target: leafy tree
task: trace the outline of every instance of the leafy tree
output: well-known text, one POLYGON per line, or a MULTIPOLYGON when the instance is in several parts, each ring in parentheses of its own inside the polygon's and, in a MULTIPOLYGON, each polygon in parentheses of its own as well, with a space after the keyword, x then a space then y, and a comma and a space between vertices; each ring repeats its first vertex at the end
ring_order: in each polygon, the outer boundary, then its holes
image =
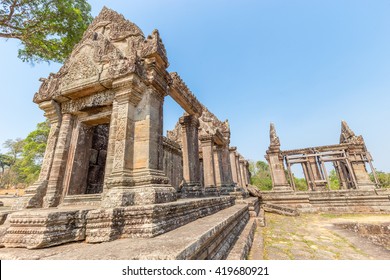
POLYGON ((8 150, 7 154, 10 160, 10 166, 14 165, 17 160, 20 156, 22 152, 24 143, 22 139, 20 138, 18 138, 14 140, 10 139, 6 140, 4 144, 2 145, 8 150))
POLYGON ((19 39, 25 48, 19 49, 18 57, 25 61, 33 62, 46 61, 50 61, 63 62, 68 56, 72 50, 73 46, 80 40, 85 30, 93 19, 90 14, 91 6, 84 0, 2 0, 0 6, 0 37, 8 39, 19 39))
POLYGON ((1 175, 3 175, 6 167, 8 167, 8 168, 12 165, 13 161, 12 157, 8 156, 10 155, 4 154, 0 154, 0 161, 1 175))
MULTIPOLYGON (((379 183, 382 188, 390 188, 390 173, 388 173, 381 171, 376 171, 376 173, 379 183)), ((371 180, 374 182, 374 177, 372 173, 370 175, 371 180)))
POLYGON ((17 164, 18 171, 19 175, 22 179, 25 184, 30 184, 34 182, 38 177, 43 159, 50 130, 50 126, 48 121, 37 124, 37 128, 29 134, 23 141, 24 143, 20 159, 17 164))
POLYGON ((50 128, 48 121, 38 124, 36 129, 33 131, 23 140, 19 138, 15 140, 7 140, 3 145, 7 150, 7 154, 0 154, 0 165, 1 169, 0 178, 0 187, 12 187, 19 184, 26 185, 30 184, 36 180, 39 174, 46 147, 46 144, 50 128))
POLYGON ((263 161, 259 161, 255 162, 251 161, 249 167, 249 168, 251 175, 251 184, 257 187, 261 190, 271 190, 272 188, 272 181, 270 172, 269 167, 267 163, 263 161))
POLYGON ((19 178, 17 170, 17 163, 20 158, 23 148, 24 143, 22 139, 18 138, 15 140, 8 139, 3 145, 8 151, 5 155, 2 155, 2 159, 4 170, 3 168, 0 180, 0 187, 9 187, 15 185, 19 183, 19 178), (9 168, 5 169, 5 167, 6 166, 9 168))
POLYGON ((308 187, 307 182, 305 178, 298 178, 294 176, 294 182, 296 190, 301 191, 307 191, 308 189, 308 187))
POLYGON ((331 190, 336 190, 340 189, 340 183, 339 179, 335 170, 333 170, 335 169, 331 170, 329 174, 329 178, 330 186, 329 186, 331 190))

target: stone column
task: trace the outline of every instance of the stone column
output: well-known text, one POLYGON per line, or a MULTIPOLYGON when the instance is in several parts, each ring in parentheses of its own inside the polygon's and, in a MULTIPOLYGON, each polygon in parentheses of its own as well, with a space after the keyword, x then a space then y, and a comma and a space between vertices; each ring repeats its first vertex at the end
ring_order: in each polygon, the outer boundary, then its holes
POLYGON ((74 116, 70 114, 64 114, 62 117, 62 121, 59 132, 58 139, 54 154, 53 161, 48 181, 48 185, 46 194, 43 201, 43 207, 55 207, 59 204, 63 190, 63 184, 64 174, 66 167, 69 149, 73 126, 74 120, 74 116))
POLYGON ((176 191, 169 185, 169 181, 163 171, 162 160, 158 157, 163 157, 162 136, 162 110, 163 96, 149 88, 133 76, 115 82, 113 86, 116 91, 116 96, 113 105, 113 111, 116 115, 116 122, 111 122, 109 143, 114 143, 114 151, 109 150, 108 154, 112 161, 107 168, 111 169, 111 173, 107 179, 102 203, 104 207, 112 207, 163 203, 176 200, 176 191))
POLYGON ((191 115, 181 117, 179 121, 181 126, 182 132, 182 142, 183 164, 183 178, 182 197, 199 197, 204 195, 204 189, 201 185, 200 180, 200 172, 198 138, 198 134, 199 122, 196 116, 191 115))
POLYGON ((229 149, 230 157, 230 161, 232 173, 232 177, 233 181, 237 186, 239 185, 238 174, 237 166, 236 161, 236 152, 237 148, 235 147, 230 147, 229 149))
POLYGON ((38 180, 31 186, 26 189, 25 194, 21 199, 20 203, 16 204, 14 209, 31 208, 39 208, 43 206, 43 197, 45 196, 47 189, 48 181, 52 166, 55 151, 59 132, 61 123, 61 118, 60 107, 55 101, 51 100, 49 101, 45 101, 39 104, 40 108, 45 111, 45 117, 47 117, 50 123, 50 130, 41 169, 38 180))
POLYGON ((222 151, 222 166, 223 174, 222 178, 223 182, 222 184, 221 193, 227 194, 233 191, 234 191, 234 184, 232 178, 232 172, 230 162, 230 157, 229 148, 228 144, 227 144, 223 146, 222 151))
POLYGON ((237 173, 238 185, 239 187, 243 187, 244 186, 241 170, 240 160, 240 156, 237 152, 236 155, 236 159, 237 173))
POLYGON ((364 159, 362 157, 363 149, 359 151, 357 148, 356 150, 350 149, 354 152, 350 153, 347 153, 347 156, 353 171, 353 175, 355 176, 356 184, 356 188, 359 190, 374 190, 375 188, 375 183, 372 182, 366 167, 364 159))
POLYGON ((222 147, 218 145, 217 145, 213 147, 214 159, 214 166, 216 185, 219 191, 223 183, 223 179, 222 160, 222 147))
POLYGON ((219 195, 218 190, 216 186, 216 182, 214 168, 215 168, 214 161, 214 151, 213 153, 214 140, 212 136, 208 135, 204 135, 199 138, 199 139, 201 143, 203 158, 203 170, 204 178, 205 194, 208 195, 219 195))
POLYGON ((251 178, 249 170, 249 163, 246 159, 245 162, 245 168, 246 182, 248 186, 250 183, 250 178, 251 178))
POLYGON ((247 181, 246 168, 246 162, 242 157, 240 160, 240 167, 242 179, 243 187, 245 190, 248 183, 247 181))
POLYGON ((308 163, 309 173, 311 173, 313 178, 312 177, 312 181, 313 191, 322 191, 326 190, 326 181, 323 177, 321 172, 319 164, 316 158, 311 156, 312 157, 308 157, 308 163))
POLYGON ((276 134, 276 131, 274 126, 271 122, 270 127, 270 145, 267 151, 265 157, 269 164, 272 179, 273 191, 292 191, 291 187, 287 180, 283 163, 283 156, 280 149, 280 143, 279 138, 276 134))

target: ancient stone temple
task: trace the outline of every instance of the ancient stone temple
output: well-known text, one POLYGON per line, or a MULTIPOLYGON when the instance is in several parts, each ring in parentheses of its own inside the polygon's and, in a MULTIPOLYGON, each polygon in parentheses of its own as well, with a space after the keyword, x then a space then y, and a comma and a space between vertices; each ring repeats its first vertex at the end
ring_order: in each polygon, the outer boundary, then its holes
MULTIPOLYGON (((51 125, 46 151, 38 181, 28 188, 15 207, 15 211, 7 217, 7 228, 1 242, 4 247, 43 248, 74 241, 101 242, 127 237, 153 237, 174 229, 200 218, 234 206, 236 198, 241 200, 247 197, 246 187, 249 183, 248 162, 230 144, 230 128, 227 121, 221 122, 198 101, 177 73, 167 73, 168 59, 164 45, 157 30, 147 36, 134 24, 112 10, 104 8, 88 28, 83 37, 59 71, 42 80, 42 84, 33 101, 43 110, 51 125), (175 129, 163 138, 163 104, 165 96, 171 96, 185 111, 175 129)), ((241 230, 249 218, 248 205, 243 204, 246 208, 237 214, 241 225, 234 230, 241 230)))
POLYGON ((270 202, 278 201, 278 203, 302 207, 310 206, 312 210, 318 206, 321 210, 343 208, 350 212, 351 208, 357 211, 388 211, 390 207, 390 202, 387 191, 380 188, 372 162, 372 158, 366 147, 362 136, 356 136, 345 121, 341 122, 340 144, 281 151, 280 142, 273 123, 270 127, 270 145, 265 157, 269 163, 273 185, 273 191, 262 197, 270 202), (297 191, 291 167, 296 164, 300 165, 307 183, 307 191, 297 191), (330 189, 329 175, 325 165, 328 161, 333 164, 339 183, 339 190, 330 189), (374 178, 371 180, 368 169, 374 178))

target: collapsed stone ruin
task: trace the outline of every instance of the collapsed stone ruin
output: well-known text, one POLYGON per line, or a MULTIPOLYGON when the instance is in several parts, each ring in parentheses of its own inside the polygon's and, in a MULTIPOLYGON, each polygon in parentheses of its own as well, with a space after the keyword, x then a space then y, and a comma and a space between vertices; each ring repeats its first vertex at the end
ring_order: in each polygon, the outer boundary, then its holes
POLYGON ((372 162, 372 158, 366 147, 363 137, 355 135, 346 122, 342 120, 340 140, 340 144, 281 151, 280 146, 280 141, 273 124, 270 125, 270 144, 265 157, 269 164, 272 179, 273 187, 271 192, 264 192, 262 197, 264 203, 274 203, 290 207, 299 208, 303 211, 370 212, 388 212, 390 208, 390 192, 380 187, 372 162), (291 167, 296 164, 301 166, 307 185, 307 191, 300 191, 296 188, 291 167), (339 181, 339 188, 335 190, 330 188, 330 179, 325 164, 328 162, 332 163, 339 181), (371 181, 367 166, 370 168, 373 179, 371 181))
POLYGON ((248 162, 230 144, 230 129, 228 121, 222 122, 198 101, 176 72, 167 73, 168 59, 164 45, 157 30, 146 37, 138 27, 114 11, 104 8, 88 28, 68 59, 58 72, 42 80, 42 84, 34 99, 50 122, 51 127, 41 171, 37 182, 28 188, 8 217, 1 242, 6 247, 43 248, 75 241, 94 243, 109 241, 125 237, 139 238, 157 236, 200 218, 232 206, 239 200, 243 202, 236 221, 232 221, 221 230, 233 231, 233 224, 241 223, 234 231, 241 230, 249 218, 246 187, 249 183, 248 162), (166 96, 173 98, 183 109, 184 113, 173 130, 168 132, 167 138, 163 136, 163 103, 166 96))

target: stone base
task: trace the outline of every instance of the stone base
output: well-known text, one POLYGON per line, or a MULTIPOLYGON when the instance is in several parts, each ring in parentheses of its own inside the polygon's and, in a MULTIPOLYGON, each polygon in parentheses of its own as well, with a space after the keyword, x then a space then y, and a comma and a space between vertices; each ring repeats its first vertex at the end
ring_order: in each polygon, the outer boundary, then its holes
POLYGON ((20 210, 28 208, 38 208, 42 207, 43 203, 43 199, 46 193, 48 181, 46 180, 40 182, 36 182, 32 185, 27 188, 24 195, 20 197, 14 205, 12 205, 12 209, 15 210, 20 210))
POLYGON ((151 205, 123 207, 108 209, 102 209, 90 211, 87 216, 86 241, 90 243, 106 242, 120 238, 135 237, 153 237, 177 228, 190 222, 205 216, 210 215, 221 210, 234 205, 234 198, 228 197, 218 197, 214 198, 190 199, 170 203, 151 205))
POLYGON ((10 224, 2 240, 2 245, 6 247, 22 247, 30 249, 44 248, 75 241, 80 241, 85 239, 86 216, 88 210, 72 210, 44 209, 40 210, 36 210, 11 213, 7 221, 10 224))
POLYGON ((221 185, 219 189, 220 189, 220 194, 223 195, 230 195, 230 193, 235 192, 237 188, 235 184, 230 184, 232 185, 221 185))
POLYGON ((102 196, 102 207, 107 208, 123 207, 135 205, 155 204, 172 202, 177 200, 176 191, 173 187, 168 186, 154 185, 147 185, 140 187, 114 187, 107 190, 102 196))
POLYGON ((262 192, 262 203, 271 203, 299 209, 300 212, 325 212, 346 213, 367 212, 365 213, 381 212, 390 213, 390 190, 358 191, 360 190, 337 190, 335 191, 313 191, 289 193, 283 193, 271 191, 266 191, 262 192))
POLYGON ((74 242, 69 244, 36 250, 29 250, 25 248, 4 248, 0 249, 0 260, 11 259, 72 260, 156 260, 219 259, 225 259, 232 250, 233 245, 237 243, 245 233, 243 229, 247 223, 249 217, 247 204, 237 204, 210 215, 194 221, 183 226, 179 227, 174 230, 150 239, 138 238, 130 238, 119 239, 109 242, 104 242, 91 245, 84 242, 74 242))
POLYGON ((374 190, 376 189, 376 185, 372 183, 370 184, 358 185, 357 190, 362 190, 367 191, 374 190))
POLYGON ((204 187, 202 187, 200 183, 185 183, 182 188, 181 191, 181 198, 196 198, 203 197, 205 196, 205 192, 204 187))
POLYGON ((273 186, 272 191, 277 192, 293 192, 293 190, 290 185, 275 185, 277 186, 273 186))
POLYGON ((219 191, 217 187, 205 187, 205 189, 204 193, 206 197, 215 196, 220 196, 220 195, 219 191))

